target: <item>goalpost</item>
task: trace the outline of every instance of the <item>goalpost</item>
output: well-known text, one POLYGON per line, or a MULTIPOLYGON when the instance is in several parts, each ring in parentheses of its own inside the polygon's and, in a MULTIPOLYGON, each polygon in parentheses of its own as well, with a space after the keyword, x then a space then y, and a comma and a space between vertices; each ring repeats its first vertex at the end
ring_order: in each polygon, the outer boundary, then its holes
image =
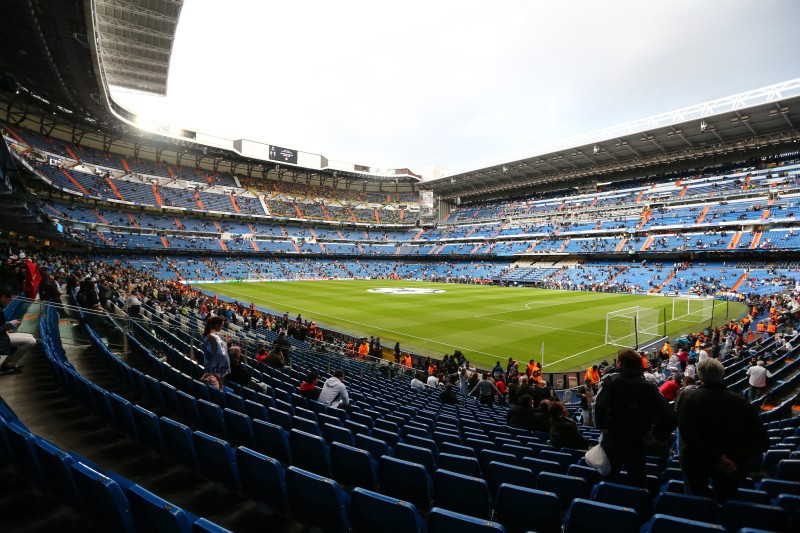
POLYGON ((605 340, 606 344, 638 349, 642 346, 665 337, 666 327, 665 310, 637 306, 616 311, 608 312, 606 316, 606 331, 605 340))
POLYGON ((714 313, 714 297, 688 296, 681 296, 673 298, 672 303, 672 320, 686 320, 694 322, 700 322, 711 319, 714 313))

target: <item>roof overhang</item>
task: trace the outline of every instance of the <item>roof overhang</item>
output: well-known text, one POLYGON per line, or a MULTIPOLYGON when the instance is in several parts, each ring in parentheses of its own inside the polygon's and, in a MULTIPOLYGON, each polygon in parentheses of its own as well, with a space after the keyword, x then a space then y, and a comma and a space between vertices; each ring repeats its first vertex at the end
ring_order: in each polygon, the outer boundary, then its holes
POLYGON ((739 148, 752 148, 767 144, 773 145, 797 141, 800 135, 800 78, 794 80, 674 111, 532 148, 528 151, 442 170, 442 178, 424 183, 443 197, 474 196, 500 190, 511 190, 592 177, 608 177, 618 171, 652 166, 661 162, 688 161, 703 156, 739 148))
POLYGON ((99 67, 107 86, 114 86, 166 96, 170 58, 183 0, 85 0, 89 5, 87 12, 91 14, 94 34, 93 44, 96 50, 99 67))

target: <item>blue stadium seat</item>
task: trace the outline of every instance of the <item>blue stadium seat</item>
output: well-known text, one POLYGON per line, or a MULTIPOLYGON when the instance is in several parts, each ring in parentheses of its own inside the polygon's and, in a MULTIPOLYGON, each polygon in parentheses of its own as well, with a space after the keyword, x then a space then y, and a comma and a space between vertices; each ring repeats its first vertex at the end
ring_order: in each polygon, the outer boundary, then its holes
POLYGON ((199 473, 208 480, 218 483, 232 491, 239 491, 238 470, 234 451, 226 441, 205 433, 197 431, 193 435, 199 473))
POLYGON ((696 496, 667 492, 663 492, 656 497, 654 505, 654 512, 657 514, 667 515, 700 522, 714 523, 717 519, 718 510, 718 506, 712 499, 696 496))
POLYGON ((308 419, 296 415, 292 417, 292 428, 301 431, 320 437, 322 437, 322 431, 316 421, 308 419))
POLYGON ((200 417, 196 399, 190 395, 178 389, 176 393, 177 398, 180 409, 181 417, 187 424, 194 425, 199 425, 200 417))
POLYGON ((597 502, 620 506, 633 508, 637 513, 641 522, 648 520, 653 512, 650 494, 646 489, 613 483, 605 482, 601 482, 593 487, 590 495, 590 499, 597 502))
POLYGON ((381 492, 389 496, 407 500, 422 512, 426 512, 430 507, 433 486, 431 478, 423 466, 385 455, 379 459, 378 477, 381 492))
POLYGON ((329 423, 325 423, 322 428, 324 437, 327 443, 331 445, 335 442, 337 442, 351 446, 355 446, 355 440, 352 432, 348 429, 329 423))
POLYGON ((193 433, 189 427, 165 417, 160 419, 159 425, 164 445, 165 455, 169 460, 182 465, 193 471, 197 469, 196 454, 194 446, 193 433))
POLYGON ((367 451, 335 441, 330 447, 331 459, 334 479, 343 486, 362 487, 369 490, 377 490, 377 462, 367 451))
POLYGON ((345 533, 350 529, 349 512, 349 496, 339 486, 335 481, 292 466, 287 469, 286 478, 289 506, 291 517, 295 520, 305 525, 319 528, 328 533, 345 533))
POLYGON ((478 457, 475 451, 470 447, 446 442, 441 445, 441 453, 448 453, 454 455, 464 456, 477 458, 478 457))
POLYGON ((47 493, 53 500, 64 502, 81 514, 81 501, 74 483, 71 466, 75 462, 72 456, 43 439, 37 437, 33 444, 35 454, 43 476, 47 483, 47 493))
POLYGON ((382 440, 392 447, 396 446, 400 442, 400 438, 398 434, 394 433, 375 427, 373 428, 371 433, 372 437, 382 440))
POLYGON ((464 456, 441 452, 438 458, 438 467, 442 469, 473 477, 482 477, 480 465, 477 459, 471 456, 464 456))
POLYGON ((133 417, 133 408, 131 403, 125 399, 113 393, 109 393, 109 401, 110 407, 113 414, 113 424, 115 428, 133 440, 137 440, 136 427, 133 417))
POLYGON ((758 504, 767 505, 771 505, 771 498, 769 494, 763 491, 739 488, 735 500, 758 504))
POLYGON ((532 488, 536 488, 536 481, 532 473, 528 468, 511 465, 495 461, 491 461, 488 466, 488 470, 486 476, 490 489, 492 495, 495 496, 501 484, 505 483, 522 487, 532 488))
POLYGON ((493 505, 493 500, 487 482, 480 478, 466 476, 440 469, 434 473, 434 501, 436 506, 456 512, 491 520, 493 505))
POLYGON ((769 478, 760 481, 757 485, 758 490, 768 493, 771 498, 775 498, 782 494, 787 494, 800 495, 800 482, 787 481, 769 478))
POLYGON ((558 497, 553 493, 542 491, 535 489, 508 484, 501 484, 497 492, 494 518, 505 526, 506 530, 510 533, 522 533, 534 529, 540 533, 560 533, 562 525, 558 497), (536 510, 528 513, 524 510, 536 510))
POLYGON ((569 466, 577 462, 570 454, 552 450, 542 450, 539 455, 539 459, 557 462, 561 466, 562 472, 566 472, 569 466))
POLYGON ((433 454, 429 449, 404 443, 399 443, 394 448, 395 457, 411 462, 418 463, 425 467, 429 474, 433 474, 436 469, 436 461, 433 454))
POLYGON ((292 429, 289 434, 294 462, 293 464, 299 468, 324 476, 331 477, 331 472, 329 448, 323 439, 319 436, 296 429, 292 429))
POLYGON ((523 459, 521 467, 522 466, 531 470, 535 478, 538 480, 539 474, 543 472, 548 472, 560 474, 564 472, 561 468, 561 466, 558 462, 544 460, 535 458, 528 457, 523 459))
POLYGON ((789 459, 791 455, 791 450, 785 449, 772 449, 764 453, 761 466, 761 470, 765 472, 772 472, 777 466, 780 461, 784 459, 789 459))
POLYGON ((284 464, 290 464, 292 455, 287 432, 281 426, 268 422, 255 419, 252 424, 255 441, 255 449, 259 452, 276 459, 284 464))
POLYGON ((750 503, 733 500, 729 500, 722 504, 719 516, 721 524, 729 531, 737 531, 742 528, 751 527, 766 529, 772 531, 785 531, 788 525, 788 516, 785 510, 778 507, 750 503))
POLYGON ((317 421, 320 426, 324 426, 324 424, 329 424, 335 427, 344 428, 344 424, 343 421, 336 417, 323 413, 316 413, 317 421))
POLYGON ((489 521, 482 519, 435 507, 430 511, 428 519, 428 533, 451 533, 455 531, 462 533, 504 533, 505 529, 498 523, 489 521))
POLYGON ((480 452, 487 449, 494 450, 496 447, 492 441, 480 439, 472 438, 466 438, 465 445, 473 449, 474 453, 480 458, 480 452))
POLYGON ((243 446, 251 448, 255 448, 255 440, 251 421, 250 417, 243 413, 229 408, 224 408, 223 413, 229 443, 233 446, 243 446))
POLYGON ((568 508, 572 500, 586 498, 589 494, 589 486, 583 478, 563 475, 549 472, 541 472, 537 479, 537 489, 554 493, 558 495, 562 511, 568 508))
POLYGON ((405 443, 415 446, 421 447, 430 450, 435 458, 439 453, 439 448, 434 440, 413 435, 407 435, 404 440, 405 443))
POLYGON ((268 412, 266 406, 258 402, 256 402, 249 400, 245 400, 245 413, 249 416, 254 420, 258 419, 264 421, 269 421, 268 412))
POLYGON ((245 408, 244 399, 240 396, 227 391, 225 391, 224 394, 225 407, 239 412, 245 412, 245 408))
POLYGON ((222 527, 204 518, 199 518, 194 522, 193 527, 193 533, 234 533, 229 530, 222 527))
POLYGON ((776 477, 781 480, 800 482, 800 459, 784 459, 778 462, 776 470, 776 477))
POLYGON ((389 533, 404 533, 409 532, 424 533, 427 529, 424 521, 413 504, 377 493, 357 486, 351 493, 351 521, 354 533, 372 533, 378 531, 389 533))
POLYGON ((650 520, 641 527, 640 533, 721 533, 725 531, 724 527, 718 524, 699 521, 662 514, 655 514, 650 520))
POLYGON ((516 464, 521 464, 524 458, 533 456, 532 451, 528 447, 520 445, 508 444, 503 444, 501 447, 501 452, 513 454, 516 456, 517 460, 516 464))
POLYGON ((144 446, 157 454, 163 454, 163 440, 160 431, 158 417, 153 413, 137 405, 132 408, 133 417, 139 442, 144 446))
POLYGON ((237 463, 242 493, 247 497, 261 504, 265 504, 271 509, 278 512, 285 513, 288 507, 284 469, 277 460, 245 447, 239 447, 236 451, 237 463))
POLYGON ((289 432, 292 428, 292 415, 288 412, 280 409, 276 407, 268 409, 269 417, 269 422, 280 426, 285 430, 289 432))
POLYGON ((200 417, 200 426, 204 432, 212 435, 221 439, 226 439, 227 435, 222 408, 217 404, 201 399, 197 401, 198 410, 200 417))
POLYGON ((575 498, 569 506, 564 519, 564 533, 578 533, 603 532, 608 531, 612 523, 614 533, 639 533, 639 519, 634 509, 595 502, 581 498, 575 498))
POLYGON ((181 411, 177 396, 177 389, 172 385, 163 381, 162 380, 159 384, 163 407, 164 406, 168 412, 174 416, 178 416, 181 411))
POLYGON ((71 466, 75 485, 82 500, 83 516, 88 522, 101 531, 120 531, 131 532, 135 531, 127 499, 123 491, 115 481, 83 464, 75 462, 71 466))
POLYGON ((34 450, 35 437, 17 421, 13 421, 5 425, 6 431, 2 433, 6 436, 8 448, 12 464, 17 472, 24 478, 40 487, 46 486, 46 481, 43 477, 34 450))
POLYGON ((127 490, 127 497, 133 522, 137 531, 150 531, 182 533, 191 533, 195 517, 176 507, 149 491, 138 485, 134 485, 127 490))
POLYGON ((368 451, 376 460, 380 459, 383 455, 391 456, 392 452, 387 443, 379 439, 360 434, 356 434, 355 439, 355 443, 356 447, 368 451))
POLYGON ((510 465, 517 465, 519 464, 515 455, 508 453, 506 453, 491 449, 484 449, 479 452, 479 459, 482 471, 487 473, 489 463, 494 461, 510 465))
POLYGON ((370 436, 371 431, 369 427, 363 424, 356 422, 353 420, 345 420, 343 423, 344 428, 348 429, 355 435, 361 435, 370 436))
POLYGON ((566 474, 570 476, 581 477, 591 486, 593 486, 601 481, 600 473, 591 467, 574 464, 567 469, 566 474))
POLYGON ((433 439, 440 448, 446 443, 460 445, 461 441, 460 437, 455 433, 440 431, 433 431, 433 439))

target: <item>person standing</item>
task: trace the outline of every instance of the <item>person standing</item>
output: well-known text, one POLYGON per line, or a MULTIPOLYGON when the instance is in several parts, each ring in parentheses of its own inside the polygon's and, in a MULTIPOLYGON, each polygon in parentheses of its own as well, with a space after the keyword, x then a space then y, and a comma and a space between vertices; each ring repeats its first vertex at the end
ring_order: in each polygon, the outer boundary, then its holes
POLYGON ((763 360, 758 360, 757 363, 749 368, 746 373, 749 379, 749 385, 748 396, 751 402, 753 401, 763 394, 767 386, 767 379, 773 377, 772 373, 765 368, 765 364, 763 360))
POLYGON ((224 321, 223 317, 216 316, 210 318, 206 323, 202 338, 203 344, 203 363, 204 371, 218 376, 221 380, 230 373, 231 367, 228 352, 228 347, 227 340, 222 338, 219 334, 223 327, 224 321))
POLYGON ((396 364, 400 364, 401 352, 401 350, 399 342, 396 342, 395 346, 394 347, 394 354, 395 362, 396 364))
POLYGON ((594 402, 595 393, 592 380, 590 378, 586 378, 583 386, 578 387, 577 392, 580 398, 581 416, 581 423, 585 426, 593 426, 593 421, 592 410, 594 402))
POLYGON ((492 406, 494 402, 494 395, 499 393, 499 391, 493 382, 489 378, 489 374, 484 371, 482 380, 480 380, 470 392, 470 395, 478 395, 481 403, 490 406, 492 406))
POLYGON ((769 439, 756 409, 742 396, 726 389, 723 381, 724 367, 717 359, 708 358, 697 364, 697 373, 701 382, 699 386, 684 389, 677 399, 677 416, 681 439, 680 463, 684 471, 686 494, 707 497, 716 496, 718 503, 736 497, 739 487, 747 476, 747 465, 758 458, 769 447, 769 439), (708 489, 709 479, 713 486, 715 495, 708 489))
POLYGON ((0 371, 12 373, 21 371, 24 367, 17 363, 24 354, 26 348, 33 347, 36 343, 35 338, 30 334, 13 332, 20 324, 20 320, 15 320, 7 321, 4 310, 14 298, 13 289, 5 287, 0 293, 0 356, 5 355, 7 356, 0 367, 0 371))
POLYGON ((617 362, 618 370, 605 376, 601 382, 595 403, 595 420, 598 428, 603 431, 602 446, 611 464, 611 471, 606 480, 615 482, 624 464, 632 485, 642 487, 646 486, 645 459, 645 441, 654 438, 662 440, 666 439, 676 426, 676 415, 673 409, 654 384, 645 380, 639 354, 632 349, 623 349, 618 352, 617 362))

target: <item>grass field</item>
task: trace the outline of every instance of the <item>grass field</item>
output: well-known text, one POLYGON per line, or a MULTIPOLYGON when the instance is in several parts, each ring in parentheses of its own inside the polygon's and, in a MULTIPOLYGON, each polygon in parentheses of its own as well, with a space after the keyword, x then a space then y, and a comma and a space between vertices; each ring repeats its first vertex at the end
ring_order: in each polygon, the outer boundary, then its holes
MULTIPOLYGON (((666 309, 667 333, 673 337, 684 331, 702 329, 695 319, 672 319, 672 302, 669 298, 522 288, 429 283, 419 281, 351 280, 347 281, 312 281, 214 284, 198 285, 207 293, 225 295, 247 304, 251 303, 279 314, 286 312, 293 318, 298 313, 322 326, 361 336, 379 335, 384 345, 392 345, 399 340, 403 349, 438 357, 459 349, 478 367, 490 368, 497 361, 512 356, 518 360, 540 359, 541 346, 544 342, 544 369, 551 372, 583 369, 594 362, 613 356, 619 348, 604 344, 606 312, 637 306, 666 309), (437 289, 445 292, 431 294, 383 294, 368 291, 377 288, 414 288, 437 289)), ((715 311, 715 323, 723 323, 730 317, 738 318, 745 309, 742 304, 718 302, 715 311)))

